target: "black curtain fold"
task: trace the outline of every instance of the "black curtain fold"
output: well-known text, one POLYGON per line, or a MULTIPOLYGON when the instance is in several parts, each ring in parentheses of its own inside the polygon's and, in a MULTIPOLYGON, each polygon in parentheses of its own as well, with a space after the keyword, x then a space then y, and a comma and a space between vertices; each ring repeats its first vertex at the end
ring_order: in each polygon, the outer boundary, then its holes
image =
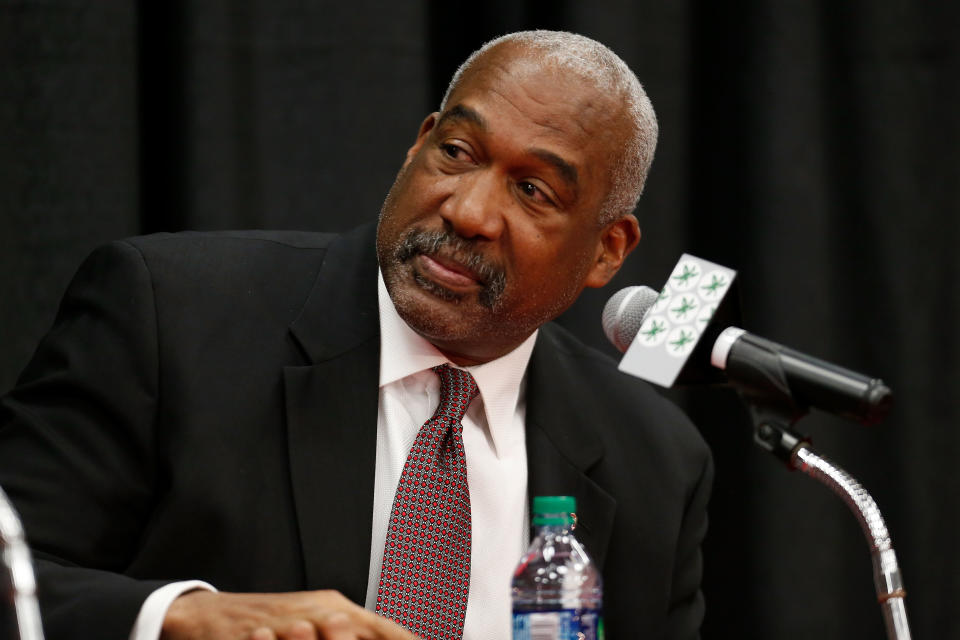
MULTIPOLYGON (((661 145, 638 213, 645 237, 611 287, 586 294, 561 320, 587 341, 612 354, 599 328, 599 309, 616 288, 630 284, 660 285, 683 250, 738 269, 745 329, 888 381, 896 395, 896 408, 884 424, 868 429, 819 414, 800 422, 820 450, 845 466, 873 493, 885 515, 904 571, 915 637, 960 637, 953 610, 960 597, 958 494, 958 325, 960 224, 959 4, 894 1, 573 2, 399 3, 304 3, 287 0, 128 2, 0 2, 0 389, 9 388, 51 320, 60 294, 83 256, 104 240, 157 231, 246 227, 339 230, 373 218, 423 117, 437 107, 451 72, 481 42, 507 31, 539 27, 579 31, 608 44, 633 67, 653 99, 661 125, 661 145)), ((722 388, 668 391, 692 415, 714 450, 717 474, 706 553, 707 637, 780 638, 865 638, 883 635, 865 538, 844 505, 824 488, 784 469, 752 444, 749 423, 738 398, 722 388)))

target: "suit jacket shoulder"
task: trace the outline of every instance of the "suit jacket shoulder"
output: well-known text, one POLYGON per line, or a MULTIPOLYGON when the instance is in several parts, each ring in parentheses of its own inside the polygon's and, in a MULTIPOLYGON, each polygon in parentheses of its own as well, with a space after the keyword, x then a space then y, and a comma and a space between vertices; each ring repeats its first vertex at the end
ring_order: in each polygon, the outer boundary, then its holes
POLYGON ((248 300, 262 308, 288 309, 294 306, 299 310, 313 285, 330 245, 338 237, 333 234, 287 231, 228 231, 224 232, 184 232, 172 234, 163 233, 131 238, 115 244, 126 244, 135 248, 140 254, 154 287, 162 287, 156 294, 170 294, 174 303, 189 301, 202 306, 205 313, 213 313, 218 308, 235 314, 239 309, 221 306, 225 298, 232 297, 232 303, 244 306, 244 300, 248 300))
MULTIPOLYGON (((310 566, 322 566, 323 552, 304 552, 294 493, 312 473, 323 450, 299 451, 290 438, 323 428, 323 405, 307 416, 326 384, 288 389, 284 370, 310 371, 309 350, 290 328, 299 321, 323 334, 324 323, 363 325, 368 345, 371 323, 360 323, 353 307, 344 312, 344 298, 375 299, 372 234, 345 244, 342 236, 294 232, 162 233, 114 242, 93 252, 80 268, 63 299, 54 325, 13 390, 0 400, 0 482, 18 508, 37 561, 44 624, 49 637, 73 637, 78 629, 99 629, 104 637, 126 637, 144 597, 164 581, 199 577, 228 590, 295 590, 307 587, 310 566), (361 276, 368 284, 362 291, 342 272, 367 253, 361 276), (326 292, 344 290, 344 296, 314 296, 322 280, 326 292), (325 269, 331 252, 338 252, 347 259, 325 269), (290 459, 308 471, 296 476, 290 459)), ((303 502, 330 516, 313 494, 303 502)), ((375 416, 376 386, 368 412, 375 416)))

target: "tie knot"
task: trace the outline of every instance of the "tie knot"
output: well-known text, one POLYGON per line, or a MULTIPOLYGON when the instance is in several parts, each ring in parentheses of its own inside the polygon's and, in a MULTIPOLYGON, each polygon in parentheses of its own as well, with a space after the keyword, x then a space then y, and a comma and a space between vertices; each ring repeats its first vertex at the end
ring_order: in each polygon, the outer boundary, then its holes
POLYGON ((448 415, 457 421, 461 421, 472 399, 478 395, 479 390, 475 380, 470 372, 444 364, 433 367, 433 371, 440 377, 440 402, 437 413, 448 415))

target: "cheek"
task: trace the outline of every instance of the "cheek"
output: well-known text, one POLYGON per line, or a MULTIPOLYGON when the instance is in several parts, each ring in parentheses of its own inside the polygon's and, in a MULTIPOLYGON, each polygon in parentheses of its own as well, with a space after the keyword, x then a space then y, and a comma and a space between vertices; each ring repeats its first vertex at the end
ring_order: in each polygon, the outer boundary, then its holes
POLYGON ((420 184, 412 170, 408 169, 400 175, 390 191, 385 202, 383 225, 388 228, 395 229, 403 228, 409 223, 420 217, 425 206, 424 199, 425 191, 424 186, 420 184))
POLYGON ((407 173, 402 192, 402 196, 397 204, 405 210, 404 215, 409 218, 414 218, 430 214, 436 211, 448 195, 452 187, 451 178, 433 175, 424 168, 413 166, 407 173))
POLYGON ((552 237, 548 234, 541 234, 537 242, 525 243, 523 247, 518 247, 515 263, 517 278, 517 288, 522 295, 530 295, 538 298, 553 297, 559 305, 568 305, 585 286, 585 282, 595 262, 595 245, 589 242, 584 242, 583 235, 573 237, 563 234, 560 238, 552 237))
POLYGON ((559 274, 579 273, 589 268, 595 259, 596 249, 599 241, 593 229, 567 224, 567 220, 558 219, 555 224, 545 223, 527 217, 519 224, 511 225, 511 236, 522 241, 514 243, 514 253, 518 264, 525 264, 527 268, 535 271, 544 270, 559 274))

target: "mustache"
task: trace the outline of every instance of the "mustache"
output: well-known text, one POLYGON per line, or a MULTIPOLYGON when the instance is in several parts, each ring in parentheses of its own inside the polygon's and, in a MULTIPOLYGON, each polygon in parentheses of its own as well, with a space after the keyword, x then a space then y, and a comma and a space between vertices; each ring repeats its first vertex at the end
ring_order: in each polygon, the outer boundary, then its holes
MULTIPOLYGON (((482 287, 478 300, 482 305, 495 310, 500 301, 506 285, 505 269, 494 261, 489 259, 476 249, 475 243, 446 230, 427 231, 415 229, 405 235, 397 247, 395 255, 398 262, 406 262, 417 255, 424 254, 430 256, 442 253, 446 257, 454 260, 475 275, 482 287)), ((451 292, 444 291, 448 298, 458 297, 451 292)))

